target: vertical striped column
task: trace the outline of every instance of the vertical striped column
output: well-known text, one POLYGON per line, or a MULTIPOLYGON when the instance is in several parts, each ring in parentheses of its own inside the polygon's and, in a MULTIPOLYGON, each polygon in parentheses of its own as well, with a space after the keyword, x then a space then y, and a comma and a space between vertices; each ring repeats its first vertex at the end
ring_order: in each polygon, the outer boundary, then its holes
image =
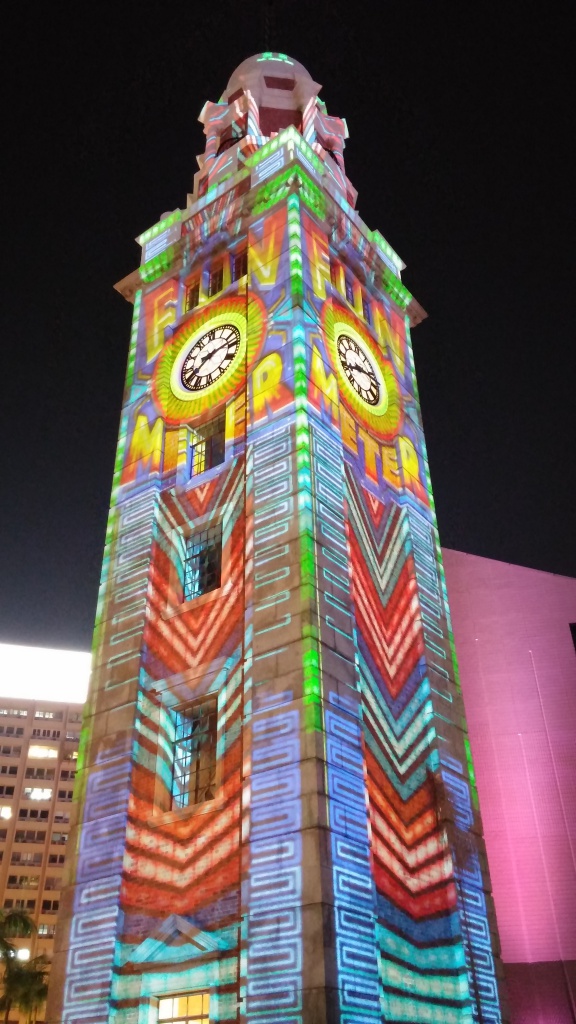
POLYGON ((108 1024, 110 1009, 109 1002, 120 908, 120 896, 132 763, 133 727, 135 719, 140 659, 146 616, 146 599, 156 508, 156 490, 152 488, 119 506, 113 514, 105 561, 104 582, 98 623, 89 714, 84 724, 76 781, 83 798, 77 809, 78 817, 69 840, 73 858, 68 869, 72 887, 67 890, 67 902, 61 907, 47 1018, 60 1024, 108 1024))

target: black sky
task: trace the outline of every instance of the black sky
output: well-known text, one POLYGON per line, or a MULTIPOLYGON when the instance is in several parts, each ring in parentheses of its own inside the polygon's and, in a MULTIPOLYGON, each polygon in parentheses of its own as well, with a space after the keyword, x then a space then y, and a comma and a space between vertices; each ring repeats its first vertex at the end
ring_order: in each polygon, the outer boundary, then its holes
MULTIPOLYGON (((271 45, 301 61, 319 83, 330 113, 347 118, 350 137, 345 154, 347 174, 359 191, 358 209, 369 227, 378 228, 408 265, 403 280, 430 314, 413 338, 441 540, 447 547, 576 576, 574 493, 574 174, 569 158, 573 145, 571 5, 537 9, 517 2, 478 5, 420 0, 289 3, 277 0, 271 27, 271 45)), ((111 287, 135 267, 140 253, 133 239, 168 210, 184 205, 204 139, 197 117, 206 99, 217 100, 233 70, 245 57, 266 48, 261 3, 175 3, 66 4, 12 5, 12 26, 4 41, 2 303, 0 309, 3 369, 0 528, 0 641, 83 648, 90 645, 127 352, 131 309, 111 287)))

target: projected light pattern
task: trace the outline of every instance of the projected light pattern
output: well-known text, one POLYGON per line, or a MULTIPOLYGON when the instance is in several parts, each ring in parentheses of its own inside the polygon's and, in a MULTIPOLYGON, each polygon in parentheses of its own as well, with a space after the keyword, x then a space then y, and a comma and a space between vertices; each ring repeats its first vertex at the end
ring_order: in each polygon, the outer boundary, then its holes
POLYGON ((401 262, 382 236, 367 229, 354 210, 355 193, 343 170, 345 122, 328 116, 313 81, 300 65, 275 55, 262 55, 237 70, 221 102, 203 108, 207 147, 188 210, 171 214, 143 236, 143 267, 118 287, 136 303, 94 642, 94 668, 78 772, 79 815, 47 1020, 55 1024, 157 1024, 159 1000, 196 992, 209 996, 210 1020, 265 1024, 501 1021, 495 962, 495 925, 451 634, 407 325, 423 315, 399 279, 401 262), (216 762, 206 800, 172 799, 177 715, 194 717, 216 707, 216 762), (220 586, 198 595, 185 586, 186 552, 209 533, 221 542, 220 586), (221 324, 232 325, 234 341, 221 374, 190 349, 221 324), (194 466, 194 444, 216 417, 225 417, 223 460, 202 471, 194 466), (373 367, 379 400, 365 401, 357 367, 373 367), (341 356, 337 339, 343 334, 356 346, 357 362, 341 356), (247 250, 247 274, 236 281, 236 254, 247 250), (180 385, 182 366, 190 367, 190 399, 180 385))

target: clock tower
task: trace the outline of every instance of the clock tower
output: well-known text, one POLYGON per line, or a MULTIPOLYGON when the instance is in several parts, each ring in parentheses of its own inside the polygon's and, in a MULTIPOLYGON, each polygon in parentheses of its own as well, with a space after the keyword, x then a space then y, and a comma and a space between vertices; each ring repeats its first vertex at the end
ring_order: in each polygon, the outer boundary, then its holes
POLYGON ((200 116, 207 141, 188 201, 141 235, 142 265, 116 287, 135 306, 93 650, 93 674, 82 734, 75 818, 47 1017, 51 1024, 189 1024, 224 1021, 258 1024, 379 1024, 383 1022, 502 1022, 498 940, 462 698, 459 686, 409 333, 425 315, 401 281, 402 262, 380 233, 362 223, 344 165, 345 121, 328 115, 317 85, 301 65, 282 54, 262 53, 240 64, 218 103, 207 102, 200 116))

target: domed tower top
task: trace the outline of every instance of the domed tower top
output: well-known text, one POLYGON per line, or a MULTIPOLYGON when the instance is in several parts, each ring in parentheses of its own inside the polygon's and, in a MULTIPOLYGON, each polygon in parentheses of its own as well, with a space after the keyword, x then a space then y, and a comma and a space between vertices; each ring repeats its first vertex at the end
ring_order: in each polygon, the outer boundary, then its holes
POLYGON ((259 111, 262 134, 267 135, 291 124, 297 124, 310 101, 315 100, 321 88, 312 78, 303 65, 283 54, 265 53, 252 56, 241 63, 232 75, 222 98, 229 103, 249 91, 254 99, 259 111))
POLYGON ((195 197, 201 195, 224 174, 228 177, 253 152, 286 128, 293 126, 322 159, 329 157, 334 175, 345 188, 343 149, 348 134, 344 120, 327 116, 325 104, 317 98, 321 88, 301 63, 281 53, 264 52, 245 59, 234 71, 218 103, 206 103, 200 115, 207 139, 205 153, 197 158, 201 170, 195 177, 195 197))

